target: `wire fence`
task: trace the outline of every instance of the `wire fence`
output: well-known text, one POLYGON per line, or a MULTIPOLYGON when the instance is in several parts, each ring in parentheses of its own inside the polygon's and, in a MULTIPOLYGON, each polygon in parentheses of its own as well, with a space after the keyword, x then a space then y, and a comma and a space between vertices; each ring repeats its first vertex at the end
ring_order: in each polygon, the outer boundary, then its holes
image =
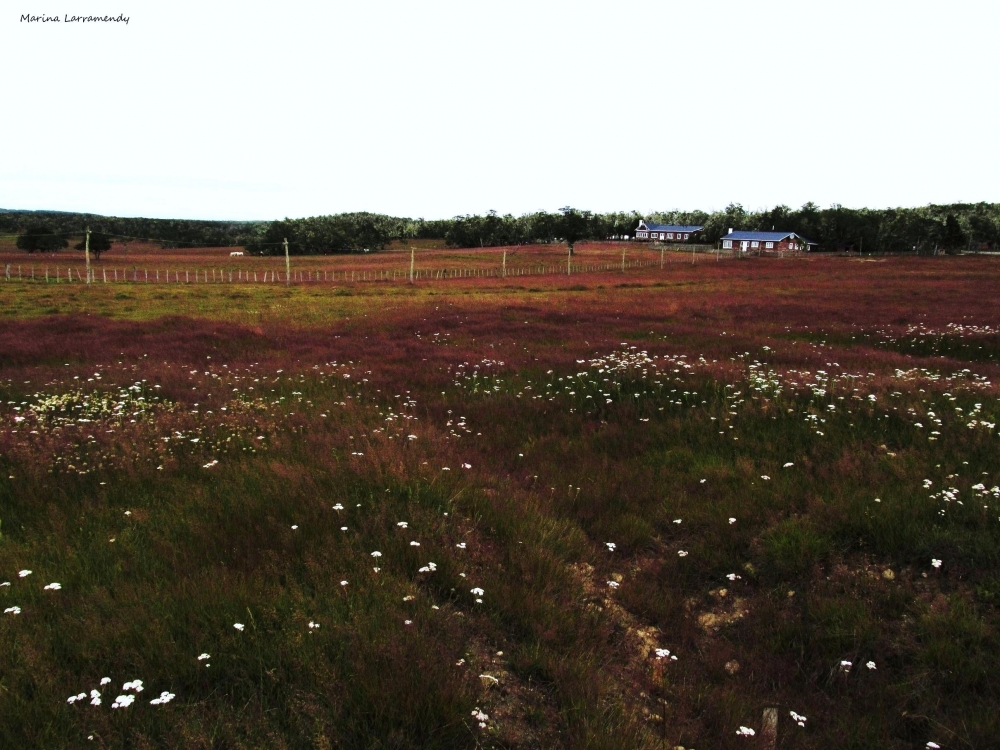
MULTIPOLYGON (((546 263, 492 267, 488 266, 439 268, 319 269, 285 271, 281 268, 269 269, 208 268, 132 267, 93 265, 88 269, 77 266, 44 265, 5 263, 3 281, 49 284, 71 283, 78 284, 319 284, 337 284, 367 282, 402 283, 484 278, 499 279, 539 276, 572 276, 581 274, 667 267, 667 259, 662 256, 656 260, 650 258, 598 263, 546 263)), ((734 253, 725 251, 714 254, 717 260, 734 258, 734 253)), ((668 262, 672 265, 679 262, 674 254, 668 262)), ((695 261, 698 254, 691 252, 691 261, 695 261)))

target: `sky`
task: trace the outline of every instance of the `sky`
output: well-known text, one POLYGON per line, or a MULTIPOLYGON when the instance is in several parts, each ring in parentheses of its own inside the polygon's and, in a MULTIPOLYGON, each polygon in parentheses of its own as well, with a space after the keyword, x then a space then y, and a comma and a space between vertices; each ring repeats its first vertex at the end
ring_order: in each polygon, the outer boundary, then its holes
POLYGON ((0 70, 5 71, 0 136, 0 207, 168 218, 277 219, 364 210, 430 220, 493 210, 514 215, 569 206, 591 211, 715 210, 734 202, 749 209, 804 204, 882 207, 1000 200, 1000 98, 995 94, 1000 66, 994 36, 1000 25, 1000 2, 893 0, 761 0, 465 2, 146 0, 4 0, 0 14, 0 70), (64 17, 96 13, 128 16, 128 23, 73 23, 64 17), (23 14, 60 17, 60 22, 24 22, 23 14))

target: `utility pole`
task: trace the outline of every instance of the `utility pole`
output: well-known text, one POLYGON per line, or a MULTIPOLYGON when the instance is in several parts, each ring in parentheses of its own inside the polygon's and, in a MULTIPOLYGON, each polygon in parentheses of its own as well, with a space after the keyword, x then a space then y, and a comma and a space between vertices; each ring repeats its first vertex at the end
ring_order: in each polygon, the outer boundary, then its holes
POLYGON ((567 276, 571 275, 572 250, 572 246, 568 244, 567 267, 567 276))
POLYGON ((625 262, 626 252, 624 248, 623 247, 622 256, 622 261, 621 268, 623 274, 625 271, 625 262))
POLYGON ((91 232, 88 225, 85 231, 85 261, 87 282, 88 286, 91 282, 90 259, 89 250, 89 241, 91 232))
POLYGON ((503 251, 502 266, 502 277, 505 278, 506 276, 506 250, 503 251))
POLYGON ((409 275, 409 283, 413 284, 414 280, 414 267, 415 257, 414 255, 415 249, 412 245, 411 248, 410 268, 409 275))
POLYGON ((287 238, 284 238, 283 241, 286 264, 286 286, 288 286, 290 282, 290 264, 288 243, 287 238))
POLYGON ((661 244, 661 248, 660 269, 662 270, 664 267, 664 254, 665 248, 661 244))

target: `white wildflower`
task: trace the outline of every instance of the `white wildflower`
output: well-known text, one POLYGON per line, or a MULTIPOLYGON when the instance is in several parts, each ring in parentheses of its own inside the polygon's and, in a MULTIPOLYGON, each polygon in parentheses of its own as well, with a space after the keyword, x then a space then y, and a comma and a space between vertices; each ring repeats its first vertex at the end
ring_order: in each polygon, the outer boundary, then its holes
POLYGON ((115 700, 111 707, 112 709, 125 708, 131 705, 135 699, 135 695, 119 695, 115 700))

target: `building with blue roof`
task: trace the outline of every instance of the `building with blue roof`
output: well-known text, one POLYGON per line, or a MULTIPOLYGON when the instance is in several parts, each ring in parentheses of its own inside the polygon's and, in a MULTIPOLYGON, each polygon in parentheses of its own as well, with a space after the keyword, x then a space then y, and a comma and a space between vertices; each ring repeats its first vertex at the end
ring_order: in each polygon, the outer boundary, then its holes
POLYGON ((809 251, 815 248, 818 244, 793 232, 767 231, 735 231, 731 228, 728 234, 721 238, 722 249, 738 250, 742 252, 792 252, 804 250, 809 251))
POLYGON ((641 220, 635 232, 635 239, 643 241, 664 241, 683 242, 687 241, 696 233, 701 231, 704 227, 693 225, 669 225, 657 224, 641 220))

